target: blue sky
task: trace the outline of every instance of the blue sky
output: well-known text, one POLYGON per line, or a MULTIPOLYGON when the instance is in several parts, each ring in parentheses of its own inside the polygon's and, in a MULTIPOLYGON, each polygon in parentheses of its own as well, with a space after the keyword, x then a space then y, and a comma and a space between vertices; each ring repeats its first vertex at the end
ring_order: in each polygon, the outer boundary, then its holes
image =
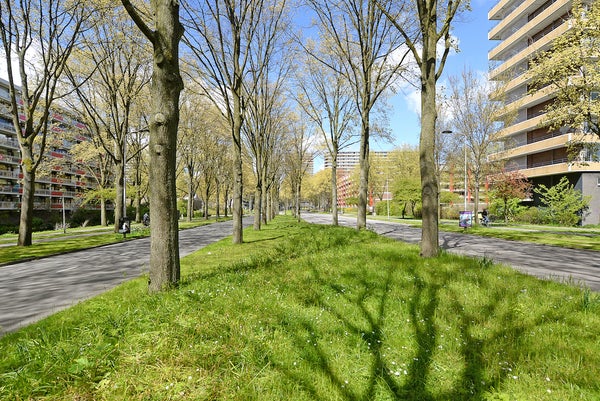
MULTIPOLYGON (((496 22, 487 20, 488 12, 496 2, 495 0, 471 0, 472 11, 464 14, 454 22, 453 36, 458 37, 460 52, 449 56, 442 78, 438 82, 443 85, 448 75, 458 75, 466 67, 475 71, 488 72, 487 52, 495 45, 486 38, 489 30, 496 22)), ((372 151, 390 150, 403 144, 418 145, 420 131, 418 115, 416 112, 419 108, 419 94, 411 88, 405 88, 405 90, 394 97, 389 102, 393 108, 390 114, 390 123, 392 132, 395 139, 394 144, 373 142, 371 146, 372 151)))

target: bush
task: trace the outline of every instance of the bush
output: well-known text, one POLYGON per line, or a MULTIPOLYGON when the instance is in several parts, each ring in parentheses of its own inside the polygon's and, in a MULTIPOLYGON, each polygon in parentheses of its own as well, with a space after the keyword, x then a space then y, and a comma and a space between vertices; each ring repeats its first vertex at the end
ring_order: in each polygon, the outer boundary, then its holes
POLYGON ((522 223, 531 224, 544 224, 544 216, 543 212, 540 208, 536 207, 525 208, 521 209, 517 215, 515 216, 515 220, 522 223))
POLYGON ((76 226, 91 225, 101 225, 101 214, 99 210, 83 209, 81 208, 74 211, 70 219, 70 225, 74 227, 76 226))
POLYGON ((54 223, 56 222, 49 220, 45 220, 39 217, 33 217, 32 220, 32 230, 33 232, 50 230, 54 229, 54 223))

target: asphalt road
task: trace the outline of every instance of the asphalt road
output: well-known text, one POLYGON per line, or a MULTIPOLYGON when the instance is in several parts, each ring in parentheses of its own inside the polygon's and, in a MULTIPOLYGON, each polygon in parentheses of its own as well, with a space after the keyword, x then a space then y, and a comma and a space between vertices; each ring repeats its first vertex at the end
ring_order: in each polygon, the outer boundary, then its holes
MULTIPOLYGON (((585 286, 594 291, 600 292, 600 252, 583 250, 577 250, 517 241, 511 241, 458 233, 439 232, 440 247, 450 252, 481 258, 485 257, 504 264, 509 265, 520 271, 540 278, 572 283, 585 286)), ((421 238, 421 229, 412 227, 405 224, 375 220, 368 220, 367 227, 382 235, 401 241, 418 244, 421 238)), ((331 215, 303 214, 301 218, 312 223, 331 224, 331 215)), ((356 227, 356 218, 351 217, 339 216, 339 225, 356 227)))
MULTIPOLYGON (((148 271, 150 239, 145 238, 66 254, 30 261, 0 267, 0 336, 36 321, 44 317, 108 290, 128 280, 139 276, 148 271)), ((180 258, 185 256, 205 246, 232 234, 232 223, 230 221, 179 231, 180 258)), ((248 217, 244 219, 244 226, 252 225, 252 218, 248 217)))

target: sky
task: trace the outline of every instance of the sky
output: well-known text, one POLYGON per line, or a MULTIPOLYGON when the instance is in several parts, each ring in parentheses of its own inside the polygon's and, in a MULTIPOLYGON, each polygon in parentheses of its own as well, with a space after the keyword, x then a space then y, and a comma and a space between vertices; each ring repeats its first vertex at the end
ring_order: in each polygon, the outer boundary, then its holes
MULTIPOLYGON (((487 53, 495 44, 487 39, 488 32, 496 22, 487 20, 488 11, 496 4, 497 0, 471 0, 471 11, 460 16, 454 23, 453 35, 458 39, 460 52, 450 54, 438 85, 444 85, 448 76, 460 74, 465 68, 484 73, 488 71, 487 53)), ((394 139, 394 143, 373 142, 370 147, 372 151, 380 151, 391 150, 404 144, 417 145, 419 141, 420 128, 419 124, 420 94, 411 87, 405 87, 404 91, 398 93, 389 102, 392 107, 390 114, 390 126, 394 139)))

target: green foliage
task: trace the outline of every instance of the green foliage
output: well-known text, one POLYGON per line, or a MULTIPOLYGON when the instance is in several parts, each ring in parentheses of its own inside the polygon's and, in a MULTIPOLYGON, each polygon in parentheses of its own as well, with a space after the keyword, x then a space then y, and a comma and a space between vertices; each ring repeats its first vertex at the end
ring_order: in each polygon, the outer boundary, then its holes
POLYGON ((99 210, 93 210, 81 208, 75 210, 69 220, 72 226, 96 225, 100 225, 101 221, 101 216, 99 210))
MULTIPOLYGON (((538 91, 550 85, 555 99, 546 109, 546 114, 543 122, 552 129, 559 129, 564 126, 583 127, 585 132, 596 136, 600 136, 600 126, 597 119, 600 114, 600 100, 597 96, 600 85, 600 71, 597 66, 600 46, 600 7, 597 2, 584 2, 575 0, 570 15, 569 28, 566 32, 553 40, 552 48, 531 60, 528 75, 531 91, 538 91)), ((580 143, 589 142, 589 138, 581 138, 580 143)))
POLYGON ((516 221, 520 221, 527 222, 527 220, 521 220, 520 216, 525 215, 528 208, 525 206, 521 205, 521 198, 510 198, 506 199, 492 198, 492 200, 489 207, 489 211, 492 215, 504 220, 506 222, 516 221))
POLYGON ((518 221, 522 223, 529 224, 544 224, 544 214, 541 209, 542 208, 536 207, 523 207, 515 214, 515 221, 518 221))
MULTIPOLYGON (((399 203, 392 200, 390 200, 389 205, 389 212, 390 216, 401 216, 405 205, 399 203)), ((375 209, 377 215, 382 216, 387 216, 388 210, 388 201, 381 201, 376 204, 375 209)))
POLYGON ((535 188, 534 192, 540 195, 540 200, 546 207, 543 211, 545 221, 551 224, 556 224, 566 226, 574 226, 579 222, 580 218, 579 213, 587 208, 591 198, 589 197, 582 197, 581 191, 574 189, 573 185, 569 183, 567 177, 563 176, 559 183, 549 188, 542 184, 539 188, 535 188))
POLYGON ((148 294, 145 278, 135 279, 109 292, 0 339, 0 399, 99 400, 329 400, 596 400, 599 394, 600 356, 596 351, 600 318, 592 298, 576 288, 534 278, 476 259, 469 259, 444 253, 436 259, 419 257, 418 247, 387 240, 367 231, 293 223, 293 219, 280 217, 260 231, 246 231, 244 244, 233 246, 229 238, 182 259, 182 282, 179 288, 159 294, 148 294))

